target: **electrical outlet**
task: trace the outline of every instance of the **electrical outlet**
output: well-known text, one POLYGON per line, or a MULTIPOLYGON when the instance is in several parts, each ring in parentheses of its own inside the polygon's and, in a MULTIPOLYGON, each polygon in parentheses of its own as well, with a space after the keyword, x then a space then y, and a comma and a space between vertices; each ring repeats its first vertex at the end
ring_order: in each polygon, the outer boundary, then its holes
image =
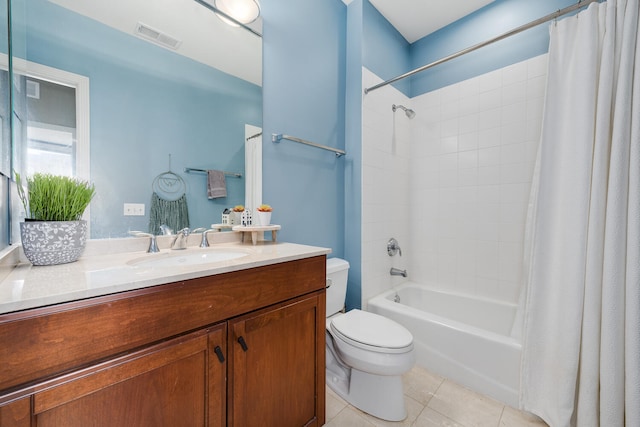
POLYGON ((145 214, 145 204, 135 203, 125 203, 124 206, 124 216, 144 216, 145 214))

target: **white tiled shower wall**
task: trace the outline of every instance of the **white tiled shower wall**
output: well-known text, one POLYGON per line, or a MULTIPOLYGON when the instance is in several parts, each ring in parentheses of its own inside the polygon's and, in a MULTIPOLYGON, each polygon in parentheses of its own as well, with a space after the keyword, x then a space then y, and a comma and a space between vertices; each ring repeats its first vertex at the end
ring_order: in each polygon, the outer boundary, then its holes
MULTIPOLYGON (((391 267, 403 269, 408 268, 408 254, 410 233, 412 229, 408 214, 411 207, 409 182, 410 178, 411 123, 402 110, 392 111, 392 104, 399 104, 410 108, 410 99, 389 85, 363 97, 362 167, 362 305, 366 308, 366 300, 388 289, 392 284, 407 280, 400 277, 391 277, 389 272, 391 267), (398 241, 403 252, 402 256, 389 257, 387 253, 387 241, 394 236, 398 241)), ((376 76, 363 67, 363 86, 368 87, 382 81, 376 76)))
MULTIPOLYGON (((540 134, 546 76, 547 55, 544 55, 410 99, 390 86, 363 96, 363 156, 362 287, 363 305, 370 298, 402 280, 389 275, 390 266, 407 268, 410 280, 464 293, 517 303, 522 281, 522 247, 532 172, 540 134), (386 241, 391 235, 398 239, 403 249, 403 258, 386 255, 386 241), (395 116, 395 130, 391 108, 392 103, 401 104, 416 110, 416 117, 411 121, 399 110, 395 116)), ((363 68, 363 84, 366 88, 382 80, 363 68)))

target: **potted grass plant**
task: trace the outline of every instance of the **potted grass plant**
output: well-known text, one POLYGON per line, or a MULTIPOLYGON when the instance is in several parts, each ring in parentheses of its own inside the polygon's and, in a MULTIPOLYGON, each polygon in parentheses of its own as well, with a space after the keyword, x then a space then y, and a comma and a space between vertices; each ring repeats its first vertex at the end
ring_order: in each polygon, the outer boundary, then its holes
POLYGON ((85 181, 64 176, 38 173, 26 178, 26 190, 23 186, 20 175, 16 173, 16 181, 18 193, 25 210, 25 221, 20 226, 23 250, 27 258, 33 265, 54 265, 72 262, 77 260, 83 252, 86 241, 87 231, 87 224, 81 217, 95 194, 95 187, 85 181))

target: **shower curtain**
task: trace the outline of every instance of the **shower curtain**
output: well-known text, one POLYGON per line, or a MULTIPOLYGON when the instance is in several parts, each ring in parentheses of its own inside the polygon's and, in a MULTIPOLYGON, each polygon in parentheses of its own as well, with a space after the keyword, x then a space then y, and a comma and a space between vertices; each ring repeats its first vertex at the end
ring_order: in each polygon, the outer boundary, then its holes
POLYGON ((640 426, 640 56, 638 34, 638 0, 609 0, 604 3, 594 3, 585 11, 551 25, 548 82, 541 139, 532 191, 528 231, 528 271, 521 381, 521 407, 540 416, 553 427, 574 426, 640 426))

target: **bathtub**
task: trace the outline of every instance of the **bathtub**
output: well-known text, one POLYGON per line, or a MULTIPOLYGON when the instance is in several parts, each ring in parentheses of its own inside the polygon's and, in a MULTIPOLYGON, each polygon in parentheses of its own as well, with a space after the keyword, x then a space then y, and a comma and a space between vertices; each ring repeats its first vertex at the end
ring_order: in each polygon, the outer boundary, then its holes
POLYGON ((471 389, 518 408, 521 343, 509 335, 516 311, 517 305, 467 295, 450 293, 412 282, 406 282, 389 291, 374 297, 368 301, 368 310, 394 320, 406 327, 413 335, 418 365, 471 389), (401 302, 393 302, 397 292, 401 302))

